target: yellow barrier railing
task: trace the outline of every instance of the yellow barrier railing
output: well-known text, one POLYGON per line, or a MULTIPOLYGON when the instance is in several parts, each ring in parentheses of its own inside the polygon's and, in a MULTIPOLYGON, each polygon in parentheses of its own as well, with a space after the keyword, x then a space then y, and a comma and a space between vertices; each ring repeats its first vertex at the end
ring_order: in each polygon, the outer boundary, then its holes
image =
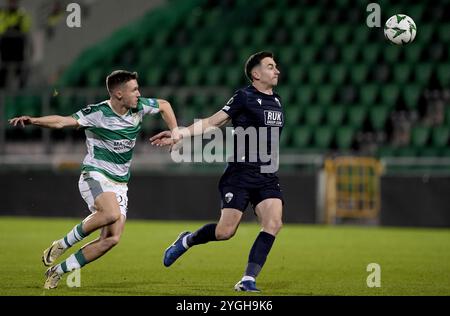
POLYGON ((325 219, 326 223, 335 223, 337 218, 359 218, 374 219, 378 217, 381 202, 380 191, 380 176, 382 172, 382 165, 377 159, 366 157, 339 157, 332 159, 327 159, 325 162, 326 185, 325 190, 325 219))

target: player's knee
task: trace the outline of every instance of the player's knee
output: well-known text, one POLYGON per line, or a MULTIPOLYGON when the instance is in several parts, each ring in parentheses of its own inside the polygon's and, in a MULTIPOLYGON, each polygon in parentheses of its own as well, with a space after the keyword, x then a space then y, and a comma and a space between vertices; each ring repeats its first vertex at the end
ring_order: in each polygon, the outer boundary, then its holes
POLYGON ((234 229, 227 228, 225 229, 217 229, 216 232, 216 239, 219 240, 227 240, 232 238, 235 234, 236 230, 234 229))
POLYGON ((121 214, 119 210, 115 210, 105 213, 105 221, 107 224, 111 224, 116 222, 116 221, 120 219, 121 214))
POLYGON ((106 237, 105 241, 107 248, 110 249, 117 245, 118 244, 120 240, 120 236, 112 236, 107 238, 106 237))
POLYGON ((275 235, 280 231, 283 225, 281 218, 276 220, 272 220, 270 221, 265 225, 264 226, 264 230, 275 235))

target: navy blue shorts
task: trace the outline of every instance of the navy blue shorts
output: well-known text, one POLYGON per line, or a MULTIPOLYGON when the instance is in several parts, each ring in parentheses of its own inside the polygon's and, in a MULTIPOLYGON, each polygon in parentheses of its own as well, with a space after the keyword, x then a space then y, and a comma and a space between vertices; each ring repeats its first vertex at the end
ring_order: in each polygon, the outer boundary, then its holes
POLYGON ((269 198, 279 198, 283 203, 282 191, 280 187, 278 176, 273 173, 264 174, 259 172, 259 168, 252 168, 228 166, 221 178, 219 182, 219 189, 221 196, 221 208, 233 208, 244 212, 250 202, 253 208, 253 209, 262 201, 269 198))

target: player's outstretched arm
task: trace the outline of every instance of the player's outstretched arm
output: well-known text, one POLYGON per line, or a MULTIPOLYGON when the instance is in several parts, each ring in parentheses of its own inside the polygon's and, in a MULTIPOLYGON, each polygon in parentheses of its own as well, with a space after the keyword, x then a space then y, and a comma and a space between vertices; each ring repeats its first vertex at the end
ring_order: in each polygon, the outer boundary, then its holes
POLYGON ((165 100, 160 99, 156 100, 158 101, 160 112, 164 121, 165 121, 169 129, 172 131, 177 128, 177 124, 176 117, 172 108, 169 102, 165 100))
MULTIPOLYGON (((197 121, 186 128, 180 128, 174 130, 179 134, 179 138, 187 138, 203 134, 205 130, 213 128, 218 128, 226 124, 230 121, 230 117, 222 110, 209 117, 197 121)), ((170 131, 164 131, 155 135, 150 138, 151 144, 157 146, 168 146, 172 145, 177 142, 176 140, 178 137, 174 137, 170 131)))
POLYGON ((9 123, 14 126, 20 126, 24 127, 27 125, 33 125, 50 128, 59 129, 66 127, 78 127, 79 125, 77 121, 73 117, 69 116, 49 115, 51 116, 38 117, 22 116, 13 118, 9 120, 9 123))

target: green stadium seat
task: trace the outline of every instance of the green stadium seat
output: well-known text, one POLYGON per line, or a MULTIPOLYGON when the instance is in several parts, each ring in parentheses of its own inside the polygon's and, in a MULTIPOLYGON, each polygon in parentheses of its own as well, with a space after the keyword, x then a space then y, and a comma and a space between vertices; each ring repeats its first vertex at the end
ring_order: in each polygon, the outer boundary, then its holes
POLYGON ((243 78, 242 72, 241 68, 234 67, 230 67, 225 70, 225 83, 226 85, 234 90, 235 89, 239 86, 243 78))
POLYGON ((315 105, 317 106, 310 106, 305 109, 305 121, 307 125, 313 126, 317 126, 321 123, 324 113, 324 111, 323 107, 319 106, 315 105))
POLYGON ((144 75, 144 84, 150 86, 157 86, 162 85, 162 82, 164 73, 162 68, 158 67, 155 65, 152 69, 148 70, 144 75))
POLYGON ((422 46, 415 42, 412 42, 408 47, 408 49, 404 50, 406 62, 410 64, 414 69, 415 64, 417 64, 419 62, 422 51, 422 46))
POLYGON ((311 27, 317 25, 318 20, 321 12, 321 9, 317 7, 304 7, 304 18, 303 20, 307 26, 311 27))
POLYGON ((246 44, 248 44, 247 43, 249 39, 249 33, 248 29, 244 28, 237 28, 239 29, 235 29, 233 35, 230 39, 230 43, 234 46, 236 47, 240 47, 246 44))
POLYGON ((337 128, 336 133, 336 144, 338 149, 341 150, 348 150, 351 148, 354 136, 354 131, 353 127, 349 126, 342 126, 337 128))
POLYGON ((323 85, 319 88, 317 98, 319 105, 330 106, 331 106, 334 98, 336 94, 336 89, 334 85, 323 85))
POLYGON ((362 51, 363 60, 365 63, 372 64, 376 63, 378 58, 380 54, 380 47, 379 43, 371 43, 373 44, 368 44, 362 51))
POLYGON ((449 33, 450 27, 450 22, 448 22, 440 24, 438 31, 439 37, 441 43, 450 43, 450 31, 449 33))
POLYGON ((377 100, 377 99, 379 92, 379 87, 375 84, 367 84, 363 86, 362 86, 359 92, 359 96, 360 100, 363 105, 372 106, 377 100))
POLYGON ((390 107, 394 107, 396 103, 399 96, 400 91, 398 86, 394 84, 390 84, 382 86, 381 91, 381 97, 383 104, 390 107))
POLYGON ((330 126, 321 126, 319 127, 314 129, 313 134, 313 146, 314 148, 322 150, 330 148, 331 143, 333 139, 334 133, 334 129, 330 126))
POLYGON ((385 126, 386 121, 388 117, 389 112, 388 107, 381 105, 377 105, 372 107, 369 109, 369 118, 373 128, 378 131, 383 130, 385 126))
POLYGON ((391 45, 386 46, 382 55, 385 58, 383 59, 389 63, 394 64, 398 62, 399 60, 400 54, 403 48, 403 47, 393 44, 389 44, 391 45))
POLYGON ((366 64, 357 64, 350 68, 350 72, 352 84, 358 84, 358 85, 362 84, 367 81, 368 72, 368 68, 366 64))
POLYGON ((313 43, 318 46, 322 46, 326 42, 328 35, 328 26, 322 26, 313 26, 311 34, 313 43))
POLYGON ((292 126, 297 126, 300 122, 301 117, 302 113, 302 108, 298 106, 291 106, 286 108, 286 116, 285 120, 287 125, 294 127, 292 126))
POLYGON ((409 64, 405 63, 400 63, 396 65, 395 65, 393 70, 394 74, 394 78, 396 83, 403 84, 410 82, 411 71, 411 67, 409 64))
POLYGON ((294 65, 288 69, 288 72, 289 82, 294 85, 300 84, 305 82, 305 80, 307 72, 305 68, 305 67, 298 65, 294 65))
POLYGON ((315 60, 317 56, 317 50, 315 46, 305 46, 299 51, 299 55, 301 63, 305 65, 311 65, 315 60))
POLYGON ((415 71, 415 78, 416 82, 417 82, 423 86, 424 86, 428 85, 430 80, 433 69, 432 65, 429 63, 422 63, 414 67, 415 71))
POLYGON ((422 148, 426 146, 428 141, 430 137, 430 130, 428 127, 424 126, 416 126, 412 128, 411 133, 411 145, 415 148, 422 148))
POLYGON ((327 125, 334 127, 341 126, 343 121, 344 121, 346 110, 344 106, 340 105, 333 105, 335 106, 330 106, 326 107, 326 113, 325 113, 327 125))
POLYGON ((301 10, 289 10, 285 13, 284 18, 284 22, 285 26, 292 29, 293 28, 297 27, 300 21, 301 16, 300 11, 301 10))
POLYGON ((314 97, 314 89, 309 85, 302 85, 297 89, 296 90, 296 103, 303 107, 309 107, 314 97))
POLYGON ((421 45, 426 45, 431 42, 431 40, 434 30, 434 25, 430 24, 424 24, 419 26, 421 27, 419 29, 418 27, 418 32, 416 36, 416 41, 420 42, 421 45))
POLYGON ((433 127, 431 134, 431 142, 434 147, 438 148, 442 148, 447 147, 450 134, 450 127, 448 126, 436 126, 438 127, 433 127))
POLYGON ((312 134, 312 130, 310 126, 302 126, 294 128, 292 135, 292 144, 297 148, 308 148, 311 142, 312 134))
POLYGON ((316 84, 314 85, 319 85, 323 83, 325 79, 327 72, 325 65, 319 64, 315 64, 310 67, 308 71, 309 81, 309 83, 316 84))
POLYGON ((332 38, 334 43, 340 45, 347 45, 350 41, 351 30, 349 25, 348 25, 342 24, 344 25, 337 25, 336 27, 332 28, 332 38))
POLYGON ((352 29, 353 37, 353 42, 357 43, 360 45, 364 45, 368 42, 369 30, 365 24, 357 27, 353 27, 352 29))
POLYGON ((438 79, 442 87, 450 87, 450 63, 443 65, 437 67, 437 73, 438 79))
POLYGON ((198 66, 203 67, 208 67, 212 65, 214 60, 215 55, 215 51, 213 48, 209 47, 205 47, 200 51, 198 53, 198 66))
POLYGON ((332 65, 329 72, 330 80, 331 83, 335 85, 340 85, 344 84, 346 79, 347 73, 347 68, 342 64, 332 65))
POLYGON ((210 66, 206 72, 205 75, 205 84, 209 86, 219 85, 222 84, 223 77, 224 75, 223 68, 219 66, 210 66))
POLYGON ((269 33, 267 28, 263 27, 259 28, 258 28, 253 31, 251 36, 252 44, 253 46, 258 47, 262 46, 266 44, 268 40, 268 37, 269 33))
POLYGON ((406 86, 402 89, 403 95, 406 105, 410 110, 414 110, 418 108, 419 98, 422 92, 422 90, 419 85, 413 84, 411 84, 406 86))
POLYGON ((204 68, 198 67, 190 67, 185 73, 185 83, 190 86, 194 86, 198 85, 202 82, 203 78, 203 74, 202 69, 204 68))
POLYGON ((86 81, 88 87, 97 87, 103 84, 105 75, 104 74, 104 70, 101 68, 92 68, 94 69, 89 70, 87 74, 86 81))
POLYGON ((291 41, 293 45, 298 45, 304 47, 302 46, 306 43, 308 35, 307 28, 303 27, 295 27, 297 28, 293 28, 291 32, 291 41))
POLYGON ((360 129, 362 127, 367 114, 367 108, 364 106, 355 106, 350 108, 349 107, 347 117, 348 115, 348 124, 356 129, 360 129))
POLYGON ((287 46, 289 47, 283 47, 283 48, 279 50, 279 52, 276 57, 277 60, 279 64, 285 65, 289 65, 293 63, 295 60, 297 49, 293 47, 287 46))
POLYGON ((357 45, 347 44, 342 48, 342 50, 340 54, 342 61, 347 64, 352 65, 358 60, 359 48, 357 45))

